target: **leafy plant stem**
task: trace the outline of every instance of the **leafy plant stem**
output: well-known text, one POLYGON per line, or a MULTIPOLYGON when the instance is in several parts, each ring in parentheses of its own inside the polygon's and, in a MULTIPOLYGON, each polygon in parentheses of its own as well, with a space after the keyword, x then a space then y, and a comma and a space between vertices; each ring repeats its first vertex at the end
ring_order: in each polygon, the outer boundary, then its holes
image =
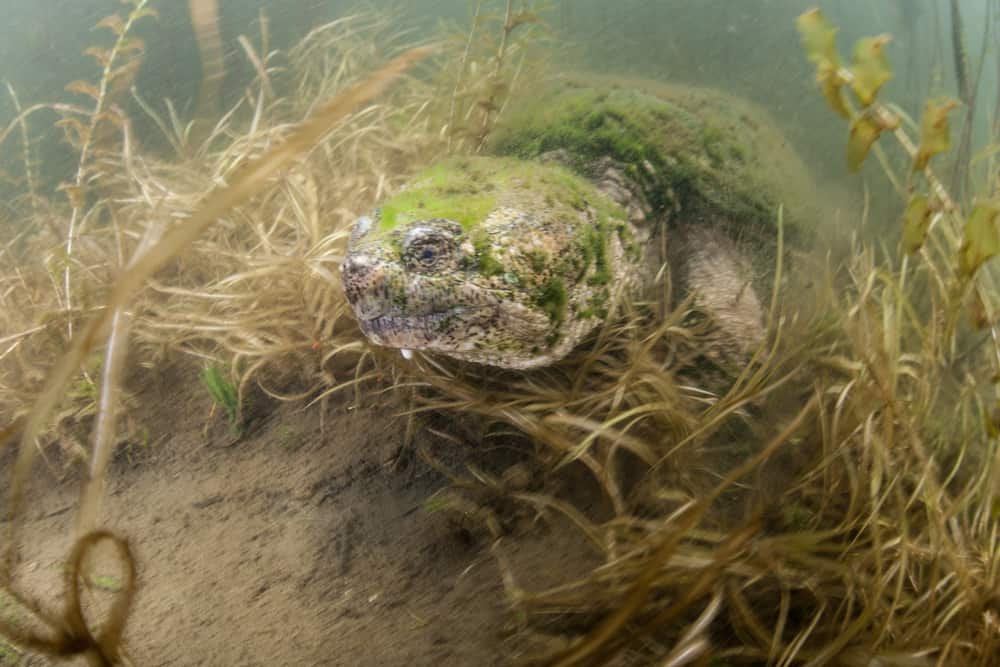
MULTIPOLYGON (((467 66, 482 10, 483 5, 486 0, 478 0, 467 40, 465 46, 462 58, 459 63, 455 86, 454 87, 449 105, 448 120, 450 128, 454 128, 457 122, 456 111, 459 92, 467 66)), ((453 134, 449 132, 447 147, 449 151, 452 149, 454 138, 453 134)))
MULTIPOLYGON (((129 14, 112 47, 103 66, 97 94, 90 116, 86 134, 82 138, 82 143, 74 181, 68 193, 72 207, 65 244, 66 263, 64 268, 63 283, 66 310, 72 310, 73 304, 71 285, 71 267, 75 238, 86 200, 84 189, 87 178, 87 167, 93 148, 93 143, 98 125, 101 121, 107 102, 109 87, 115 71, 115 67, 127 36, 136 21, 146 15, 145 10, 149 0, 140 0, 129 14)), ((73 334, 73 322, 71 318, 67 320, 67 335, 71 338, 73 334)))
POLYGON ((34 165, 31 156, 31 151, 30 134, 28 128, 26 115, 22 110, 19 99, 13 86, 8 81, 6 85, 13 102, 15 110, 18 114, 16 120, 20 130, 22 142, 23 156, 23 161, 25 173, 25 178, 32 210, 37 212, 38 205, 37 198, 37 188, 34 177, 34 165))

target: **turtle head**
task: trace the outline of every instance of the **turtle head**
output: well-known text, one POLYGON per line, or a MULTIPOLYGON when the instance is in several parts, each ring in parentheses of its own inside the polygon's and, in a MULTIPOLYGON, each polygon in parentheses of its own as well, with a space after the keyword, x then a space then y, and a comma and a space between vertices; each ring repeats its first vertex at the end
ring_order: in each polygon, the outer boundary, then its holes
POLYGON ((365 336, 375 344, 403 349, 406 356, 410 350, 427 350, 466 360, 520 367, 521 353, 532 348, 539 335, 544 336, 549 324, 547 316, 524 306, 515 298, 513 286, 504 284, 491 270, 481 271, 482 257, 493 255, 493 249, 481 241, 475 243, 459 222, 443 218, 417 219, 379 233, 379 212, 373 217, 362 217, 356 222, 341 269, 344 291, 365 336))
POLYGON ((375 344, 408 350, 429 350, 459 359, 512 368, 527 368, 547 364, 564 355, 586 331, 597 323, 606 292, 609 240, 608 224, 595 225, 595 202, 602 196, 588 183, 557 167, 509 159, 463 158, 432 166, 370 216, 359 217, 352 231, 341 270, 343 289, 365 336, 375 344))

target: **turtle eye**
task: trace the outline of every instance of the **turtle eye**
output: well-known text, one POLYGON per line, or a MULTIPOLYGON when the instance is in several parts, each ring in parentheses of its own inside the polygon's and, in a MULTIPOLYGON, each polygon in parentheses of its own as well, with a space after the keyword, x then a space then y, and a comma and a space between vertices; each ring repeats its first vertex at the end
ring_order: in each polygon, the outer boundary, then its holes
POLYGON ((413 271, 426 273, 439 269, 452 256, 455 245, 455 240, 450 233, 442 230, 425 227, 418 227, 411 230, 406 236, 403 246, 403 260, 407 267, 413 271))
POLYGON ((422 265, 429 266, 433 264, 438 255, 437 249, 430 245, 425 245, 418 251, 417 259, 422 265))
POLYGON ((438 239, 422 239, 414 243, 408 248, 407 257, 408 262, 416 268, 430 269, 433 268, 443 251, 442 245, 438 239))

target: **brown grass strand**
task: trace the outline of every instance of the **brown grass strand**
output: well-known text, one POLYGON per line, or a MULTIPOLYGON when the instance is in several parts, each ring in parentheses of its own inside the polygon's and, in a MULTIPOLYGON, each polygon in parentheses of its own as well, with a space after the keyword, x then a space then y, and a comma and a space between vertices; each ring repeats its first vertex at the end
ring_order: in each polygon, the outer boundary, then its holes
POLYGON ((49 630, 49 636, 19 626, 0 616, 0 636, 27 650, 60 659, 82 656, 94 667, 110 667, 121 662, 121 639, 137 590, 135 561, 128 543, 110 532, 102 530, 86 534, 75 542, 65 567, 64 584, 65 607, 61 615, 45 611, 13 590, 5 590, 26 610, 30 610, 37 620, 49 630), (84 581, 83 567, 86 557, 95 546, 107 541, 113 546, 124 570, 122 586, 110 608, 99 633, 95 636, 91 631, 85 618, 79 589, 84 581))

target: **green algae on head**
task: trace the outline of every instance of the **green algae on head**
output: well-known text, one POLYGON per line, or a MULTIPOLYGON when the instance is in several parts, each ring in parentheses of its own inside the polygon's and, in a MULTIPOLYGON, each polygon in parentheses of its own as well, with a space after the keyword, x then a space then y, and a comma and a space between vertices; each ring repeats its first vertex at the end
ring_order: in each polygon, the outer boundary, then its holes
POLYGON ((592 205, 602 220, 612 217, 624 218, 624 212, 595 191, 592 184, 569 170, 556 165, 505 158, 462 157, 450 159, 430 167, 415 177, 402 192, 382 203, 378 212, 378 231, 389 231, 419 219, 442 218, 456 221, 466 231, 470 231, 485 220, 488 214, 498 206, 520 203, 522 196, 540 198, 559 215, 568 215, 592 205))
POLYGON ((419 219, 441 218, 458 222, 464 230, 468 230, 483 220, 497 205, 496 193, 485 187, 477 179, 478 174, 471 168, 472 162, 466 161, 465 169, 460 164, 448 163, 436 165, 423 172, 407 189, 382 204, 379 210, 379 230, 391 230, 419 219))
POLYGON ((407 189, 384 202, 373 218, 362 218, 354 229, 342 270, 345 292, 366 335, 376 343, 400 348, 438 351, 457 358, 513 368, 527 368, 548 364, 565 355, 600 321, 590 303, 609 303, 636 280, 628 264, 622 261, 622 239, 613 230, 626 223, 626 213, 588 181, 559 165, 500 158, 453 158, 418 174, 407 189))

